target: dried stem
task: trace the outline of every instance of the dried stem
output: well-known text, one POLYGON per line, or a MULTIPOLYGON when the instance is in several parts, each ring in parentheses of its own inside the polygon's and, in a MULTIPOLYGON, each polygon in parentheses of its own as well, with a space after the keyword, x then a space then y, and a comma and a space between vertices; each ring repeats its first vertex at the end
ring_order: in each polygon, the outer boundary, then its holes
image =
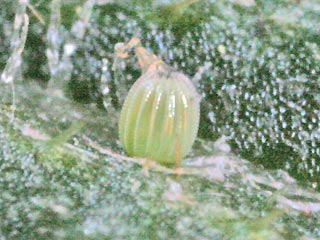
POLYGON ((46 24, 45 20, 44 19, 40 13, 33 7, 34 6, 28 3, 27 6, 30 10, 33 15, 38 19, 41 24, 45 26, 46 24))
MULTIPOLYGON (((46 51, 47 56, 48 60, 48 64, 50 69, 51 76, 52 78, 57 74, 59 67, 59 62, 60 58, 59 53, 61 42, 60 30, 61 24, 61 14, 60 10, 61 6, 61 0, 53 0, 51 3, 51 10, 50 23, 48 29, 47 35, 48 47, 46 51)), ((51 79, 50 81, 52 86, 53 85, 56 87, 60 85, 60 83, 52 83, 53 80, 58 81, 58 79, 51 79)))
POLYGON ((10 57, 7 62, 3 72, 2 71, 1 78, 2 82, 11 84, 12 98, 12 104, 11 121, 14 121, 15 115, 16 103, 15 86, 13 81, 20 67, 21 63, 21 55, 24 49, 25 44, 28 32, 29 20, 28 15, 24 13, 26 10, 26 6, 25 2, 21 1, 16 13, 15 18, 14 25, 14 29, 11 40, 12 44, 12 53, 10 57))

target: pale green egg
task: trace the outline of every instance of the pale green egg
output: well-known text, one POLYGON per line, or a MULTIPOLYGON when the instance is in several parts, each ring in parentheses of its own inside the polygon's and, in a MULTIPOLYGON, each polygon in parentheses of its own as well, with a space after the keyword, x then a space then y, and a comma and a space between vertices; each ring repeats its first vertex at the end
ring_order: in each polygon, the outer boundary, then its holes
POLYGON ((120 118, 119 129, 120 140, 125 150, 129 156, 152 159, 166 165, 172 165, 180 158, 185 156, 190 150, 196 138, 199 123, 200 99, 193 84, 189 78, 163 63, 151 65, 148 69, 135 83, 131 88, 123 106, 120 118))

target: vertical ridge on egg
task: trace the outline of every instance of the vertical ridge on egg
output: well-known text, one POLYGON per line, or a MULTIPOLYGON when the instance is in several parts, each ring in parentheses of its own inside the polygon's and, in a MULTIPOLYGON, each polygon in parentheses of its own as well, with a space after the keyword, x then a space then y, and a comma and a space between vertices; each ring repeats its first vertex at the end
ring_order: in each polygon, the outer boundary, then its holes
POLYGON ((173 165, 177 160, 177 156, 184 156, 189 152, 196 137, 199 123, 199 98, 195 88, 189 78, 161 62, 153 65, 147 69, 145 73, 137 80, 130 90, 123 107, 120 118, 119 127, 120 140, 124 148, 128 155, 143 158, 148 158, 167 165, 173 165))
POLYGON ((154 144, 156 143, 159 138, 159 134, 155 134, 157 133, 154 129, 159 128, 162 119, 161 116, 163 114, 159 114, 162 110, 161 106, 163 106, 164 96, 163 97, 163 92, 161 90, 161 86, 157 85, 156 87, 155 85, 154 99, 152 105, 152 110, 150 116, 150 123, 148 127, 149 130, 148 135, 146 142, 146 146, 144 155, 149 156, 147 155, 152 156, 155 150, 153 148, 154 144))

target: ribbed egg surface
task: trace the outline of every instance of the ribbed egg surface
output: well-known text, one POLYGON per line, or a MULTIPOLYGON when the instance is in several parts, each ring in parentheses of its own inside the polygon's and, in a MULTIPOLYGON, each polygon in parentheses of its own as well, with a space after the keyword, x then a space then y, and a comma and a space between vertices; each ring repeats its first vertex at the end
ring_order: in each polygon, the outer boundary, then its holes
POLYGON ((135 83, 130 90, 123 107, 120 118, 119 129, 120 140, 125 150, 129 156, 152 159, 166 165, 173 165, 179 157, 183 157, 190 151, 197 134, 199 122, 200 101, 197 92, 190 79, 165 65, 161 64, 160 66, 154 66, 149 68, 135 83))

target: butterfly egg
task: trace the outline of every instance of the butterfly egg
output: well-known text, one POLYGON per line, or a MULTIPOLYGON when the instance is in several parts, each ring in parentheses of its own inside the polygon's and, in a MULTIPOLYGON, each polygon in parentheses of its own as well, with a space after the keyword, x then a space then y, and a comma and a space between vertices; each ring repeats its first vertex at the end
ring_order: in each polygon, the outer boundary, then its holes
POLYGON ((152 64, 145 72, 135 83, 130 90, 123 106, 120 118, 119 129, 120 140, 125 150, 129 156, 152 159, 166 165, 171 165, 187 154, 190 150, 196 137, 199 123, 200 99, 192 82, 188 77, 178 72, 164 63, 160 63, 152 64))

